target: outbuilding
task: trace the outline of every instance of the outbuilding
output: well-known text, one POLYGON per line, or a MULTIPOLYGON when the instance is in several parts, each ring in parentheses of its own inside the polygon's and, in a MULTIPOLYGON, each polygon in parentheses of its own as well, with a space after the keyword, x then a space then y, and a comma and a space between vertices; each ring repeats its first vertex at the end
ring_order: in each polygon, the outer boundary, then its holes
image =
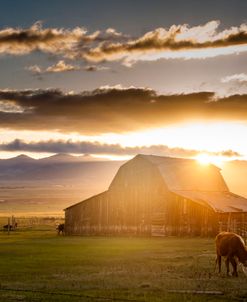
POLYGON ((65 209, 65 231, 67 235, 139 235, 152 236, 189 235, 193 236, 197 235, 206 236, 214 235, 220 231, 234 231, 245 236, 247 232, 247 199, 230 192, 221 174, 220 169, 214 165, 201 165, 196 160, 190 159, 145 155, 139 154, 121 166, 109 187, 107 191, 73 205, 65 209))

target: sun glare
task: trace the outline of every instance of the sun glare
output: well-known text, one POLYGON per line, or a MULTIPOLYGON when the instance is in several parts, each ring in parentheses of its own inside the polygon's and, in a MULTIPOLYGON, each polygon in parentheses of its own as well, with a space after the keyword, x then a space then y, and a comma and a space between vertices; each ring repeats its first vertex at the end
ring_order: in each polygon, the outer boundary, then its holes
POLYGON ((189 150, 195 150, 200 151, 204 150, 207 152, 219 152, 228 150, 232 150, 237 152, 244 156, 247 155, 247 149, 245 139, 247 128, 247 123, 220 121, 222 122, 210 122, 212 123, 196 121, 189 123, 183 123, 178 125, 174 125, 153 129, 148 129, 141 131, 123 134, 105 134, 98 137, 94 137, 94 139, 103 143, 119 144, 125 147, 161 145, 165 145, 171 148, 177 148, 177 147, 189 150))
POLYGON ((225 160, 220 156, 213 156, 206 153, 201 153, 203 154, 198 154, 195 158, 198 162, 199 164, 203 165, 207 166, 205 165, 213 164, 221 168, 222 167, 225 160))
POLYGON ((211 157, 207 154, 200 154, 196 156, 196 160, 202 165, 209 165, 211 162, 211 157))

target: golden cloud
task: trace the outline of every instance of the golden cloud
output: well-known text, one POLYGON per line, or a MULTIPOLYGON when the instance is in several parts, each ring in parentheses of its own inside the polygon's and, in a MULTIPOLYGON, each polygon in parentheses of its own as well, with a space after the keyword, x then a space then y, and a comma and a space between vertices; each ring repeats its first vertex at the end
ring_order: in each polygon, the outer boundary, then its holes
POLYGON ((96 62, 122 60, 125 64, 130 65, 134 62, 141 60, 156 60, 160 58, 204 58, 227 54, 232 54, 247 51, 247 25, 243 24, 223 30, 219 31, 219 21, 211 21, 206 24, 192 27, 188 25, 173 25, 167 29, 162 27, 146 33, 142 36, 135 38, 122 34, 111 28, 104 31, 95 31, 90 35, 85 28, 77 27, 73 29, 55 28, 43 28, 39 21, 29 28, 24 29, 20 28, 7 28, 0 30, 0 54, 7 54, 18 55, 27 54, 35 51, 39 51, 72 59, 81 59, 92 62, 96 62))

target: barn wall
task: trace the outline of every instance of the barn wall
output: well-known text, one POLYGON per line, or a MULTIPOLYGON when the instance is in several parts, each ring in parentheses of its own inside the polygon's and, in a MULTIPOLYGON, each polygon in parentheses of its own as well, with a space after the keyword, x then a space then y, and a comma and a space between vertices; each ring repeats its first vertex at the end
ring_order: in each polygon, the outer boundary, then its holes
POLYGON ((171 200, 166 205, 166 214, 167 212, 165 223, 165 235, 176 235, 183 236, 181 235, 202 236, 207 236, 217 234, 218 230, 217 214, 210 208, 206 206, 185 198, 176 194, 172 194, 171 200))
POLYGON ((218 215, 211 209, 169 192, 150 196, 148 191, 140 197, 140 193, 136 189, 129 192, 128 196, 117 194, 118 200, 113 192, 107 192, 91 198, 65 211, 65 230, 67 235, 108 235, 112 234, 119 235, 126 235, 165 236, 176 235, 181 236, 186 235, 193 236, 197 235, 208 236, 216 234, 219 230, 218 215), (152 208, 152 203, 156 205, 152 208))
POLYGON ((98 195, 84 201, 65 210, 65 232, 67 235, 96 234, 103 233, 106 231, 105 229, 108 224, 107 218, 108 220, 107 205, 107 192, 98 195))

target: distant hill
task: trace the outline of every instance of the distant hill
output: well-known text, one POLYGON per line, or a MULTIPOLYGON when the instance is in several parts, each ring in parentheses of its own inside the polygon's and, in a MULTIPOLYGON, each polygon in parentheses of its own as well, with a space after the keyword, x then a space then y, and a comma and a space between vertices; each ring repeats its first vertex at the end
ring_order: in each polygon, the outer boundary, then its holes
POLYGON ((36 160, 26 155, 23 154, 12 158, 6 159, 1 159, 0 162, 0 167, 3 166, 11 166, 21 164, 34 163, 36 160))
POLYGON ((43 158, 38 160, 40 164, 41 163, 48 162, 48 163, 55 162, 73 162, 81 161, 80 158, 80 157, 73 156, 68 154, 58 153, 60 154, 51 155, 53 156, 43 158))

